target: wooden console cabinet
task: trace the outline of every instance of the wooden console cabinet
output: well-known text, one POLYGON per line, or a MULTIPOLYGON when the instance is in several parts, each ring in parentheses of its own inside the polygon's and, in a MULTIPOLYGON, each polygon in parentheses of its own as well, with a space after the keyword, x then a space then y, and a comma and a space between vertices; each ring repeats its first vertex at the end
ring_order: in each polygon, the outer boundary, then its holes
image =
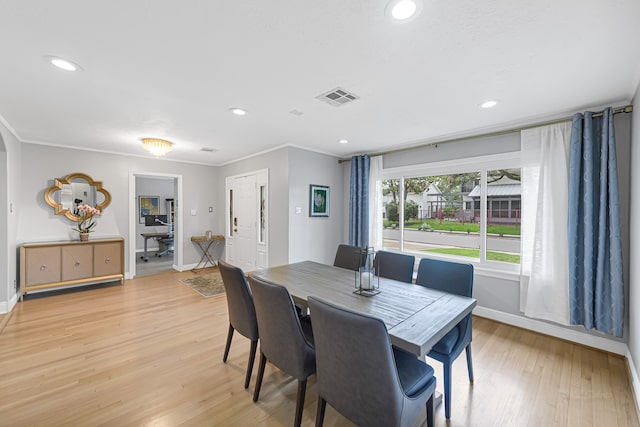
POLYGON ((20 246, 20 297, 23 298, 24 294, 30 291, 84 284, 104 282, 117 280, 124 281, 124 238, 110 238, 82 242, 78 241, 72 241, 24 244, 20 246))

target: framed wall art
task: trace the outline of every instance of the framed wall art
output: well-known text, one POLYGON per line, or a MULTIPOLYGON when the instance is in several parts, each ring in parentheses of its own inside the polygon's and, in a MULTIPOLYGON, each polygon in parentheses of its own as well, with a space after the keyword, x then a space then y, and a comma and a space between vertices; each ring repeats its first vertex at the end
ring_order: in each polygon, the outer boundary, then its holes
POLYGON ((330 188, 327 186, 315 185, 311 184, 310 187, 310 194, 309 217, 329 217, 330 197, 330 188))
POLYGON ((144 224, 146 215, 160 215, 159 206, 159 196, 139 196, 139 223, 144 224))

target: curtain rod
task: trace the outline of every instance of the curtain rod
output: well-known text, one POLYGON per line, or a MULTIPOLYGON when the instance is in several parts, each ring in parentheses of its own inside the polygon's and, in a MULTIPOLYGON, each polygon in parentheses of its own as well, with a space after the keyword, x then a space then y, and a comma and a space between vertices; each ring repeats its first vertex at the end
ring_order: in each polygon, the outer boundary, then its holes
MULTIPOLYGON (((565 117, 565 118, 544 122, 534 124, 522 127, 488 133, 457 138, 429 143, 415 146, 407 147, 371 154, 370 157, 379 156, 423 148, 430 146, 482 138, 500 136, 510 134, 540 127, 572 121, 573 117, 565 117)), ((629 113, 633 112, 633 105, 629 105, 612 110, 614 114, 629 113)), ((603 111, 592 114, 592 117, 600 117, 604 115, 603 111)), ((350 159, 339 159, 338 163, 349 162, 352 160, 350 159)))

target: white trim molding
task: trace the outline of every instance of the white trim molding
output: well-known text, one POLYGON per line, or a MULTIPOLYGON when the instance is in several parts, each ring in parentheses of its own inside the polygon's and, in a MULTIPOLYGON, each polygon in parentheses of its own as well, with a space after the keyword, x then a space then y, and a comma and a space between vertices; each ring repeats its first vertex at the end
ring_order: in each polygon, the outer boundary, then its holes
POLYGON ((484 307, 478 306, 473 311, 474 315, 494 320, 503 323, 562 339, 583 345, 623 356, 627 356, 628 348, 625 343, 567 328, 562 326, 499 311, 484 307))
POLYGON ((640 408, 639 404, 640 390, 640 380, 631 354, 628 348, 627 349, 626 356, 629 374, 631 382, 633 396, 635 404, 636 411, 639 418, 640 418, 640 408))
POLYGON ((18 301, 18 293, 17 293, 11 297, 8 301, 0 301, 0 314, 5 314, 10 313, 18 301))

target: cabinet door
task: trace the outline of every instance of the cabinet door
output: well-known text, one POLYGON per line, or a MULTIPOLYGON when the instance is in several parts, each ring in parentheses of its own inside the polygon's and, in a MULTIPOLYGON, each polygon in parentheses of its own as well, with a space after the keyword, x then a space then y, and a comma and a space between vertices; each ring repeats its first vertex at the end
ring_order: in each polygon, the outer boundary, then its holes
POLYGON ((61 259, 59 247, 39 247, 35 248, 26 248, 25 253, 25 276, 24 280, 25 286, 29 286, 41 284, 59 282, 61 275, 61 259))
POLYGON ((98 277, 118 274, 122 273, 122 242, 112 242, 114 243, 94 244, 94 276, 98 277))
POLYGON ((93 267, 92 263, 93 257, 93 245, 82 244, 84 245, 64 246, 62 248, 62 280, 67 281, 88 278, 92 276, 93 272, 93 267))

